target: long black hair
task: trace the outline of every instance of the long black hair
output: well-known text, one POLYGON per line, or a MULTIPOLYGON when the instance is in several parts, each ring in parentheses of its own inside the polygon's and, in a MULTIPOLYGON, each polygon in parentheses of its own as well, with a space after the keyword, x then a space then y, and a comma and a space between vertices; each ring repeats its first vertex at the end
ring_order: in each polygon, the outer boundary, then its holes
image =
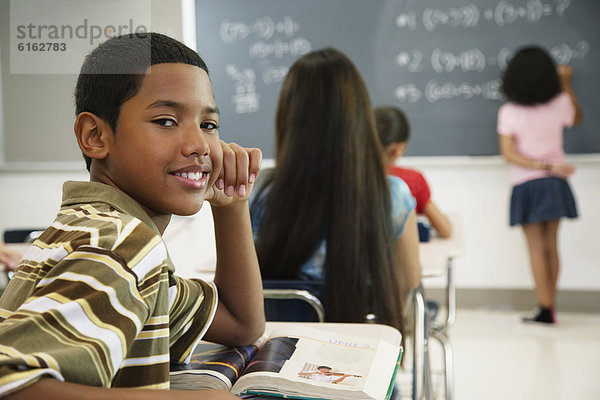
POLYGON ((368 92, 358 70, 344 54, 331 47, 306 54, 292 65, 281 89, 276 116, 276 170, 265 186, 268 190, 267 205, 256 243, 263 279, 295 279, 301 266, 312 256, 324 239, 327 244, 325 267, 326 317, 330 321, 364 322, 366 314, 373 313, 382 321, 402 329, 402 309, 404 293, 396 266, 395 241, 392 226, 390 192, 385 174, 382 148, 378 139, 368 92))

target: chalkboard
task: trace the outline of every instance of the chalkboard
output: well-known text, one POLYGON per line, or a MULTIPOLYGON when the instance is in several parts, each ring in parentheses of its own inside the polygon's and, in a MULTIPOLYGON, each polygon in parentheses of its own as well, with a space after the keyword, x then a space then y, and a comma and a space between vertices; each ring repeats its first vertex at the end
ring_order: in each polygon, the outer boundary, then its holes
POLYGON ((412 125, 412 136, 406 154, 428 156, 498 154, 496 127, 497 110, 504 100, 499 90, 499 77, 507 61, 516 49, 524 45, 537 44, 549 50, 557 62, 570 64, 574 69, 573 85, 584 112, 584 124, 565 132, 565 150, 570 153, 600 153, 600 113, 596 112, 596 99, 600 90, 600 22, 600 0, 431 0, 196 0, 197 50, 208 64, 217 102, 221 110, 221 137, 244 145, 261 147, 266 158, 273 157, 274 115, 282 79, 293 62, 308 51, 330 46, 345 52, 358 67, 368 87, 373 105, 397 105, 406 112, 412 125))

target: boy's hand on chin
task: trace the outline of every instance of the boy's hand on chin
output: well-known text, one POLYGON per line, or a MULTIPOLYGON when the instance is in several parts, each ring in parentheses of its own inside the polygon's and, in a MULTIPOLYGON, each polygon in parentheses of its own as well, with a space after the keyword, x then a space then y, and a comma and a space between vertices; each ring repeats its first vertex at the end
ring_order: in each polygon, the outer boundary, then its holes
POLYGON ((210 202, 211 206, 220 207, 227 206, 247 200, 251 192, 253 185, 260 170, 260 166, 262 161, 262 153, 260 149, 256 148, 246 148, 234 143, 227 143, 221 140, 222 156, 222 164, 220 168, 216 167, 216 160, 213 159, 214 173, 218 173, 216 181, 208 195, 206 200, 210 202))

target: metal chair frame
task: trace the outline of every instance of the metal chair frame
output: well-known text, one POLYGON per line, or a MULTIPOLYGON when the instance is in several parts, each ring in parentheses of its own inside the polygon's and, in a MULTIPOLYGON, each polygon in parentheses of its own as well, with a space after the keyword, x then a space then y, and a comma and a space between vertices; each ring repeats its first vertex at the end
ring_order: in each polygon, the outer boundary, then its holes
POLYGON ((324 308, 320 300, 314 295, 307 290, 293 289, 280 289, 268 288, 263 290, 263 295, 265 299, 290 300, 300 300, 305 302, 311 306, 315 311, 318 318, 318 322, 324 322, 325 316, 324 308))

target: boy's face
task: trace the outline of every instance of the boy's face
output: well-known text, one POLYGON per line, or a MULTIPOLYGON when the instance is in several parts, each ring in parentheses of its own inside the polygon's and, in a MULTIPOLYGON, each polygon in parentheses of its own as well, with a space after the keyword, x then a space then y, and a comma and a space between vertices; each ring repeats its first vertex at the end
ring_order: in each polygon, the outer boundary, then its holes
POLYGON ((213 185, 218 175, 214 169, 221 167, 222 153, 218 132, 219 113, 214 98, 210 80, 206 72, 198 67, 180 63, 153 65, 148 69, 138 93, 121 106, 116 132, 110 142, 110 147, 103 176, 110 182, 105 182, 117 187, 136 200, 152 217, 169 214, 188 215, 196 213, 201 207, 209 187, 213 185))

